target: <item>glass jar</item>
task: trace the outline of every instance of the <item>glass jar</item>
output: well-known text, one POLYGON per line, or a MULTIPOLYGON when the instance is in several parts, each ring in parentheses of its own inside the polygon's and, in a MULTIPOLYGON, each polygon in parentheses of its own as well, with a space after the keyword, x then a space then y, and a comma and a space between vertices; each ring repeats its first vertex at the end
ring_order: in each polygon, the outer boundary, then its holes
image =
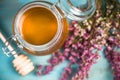
MULTIPOLYGON (((19 46, 21 47, 22 45, 22 49, 28 53, 35 55, 44 55, 49 54, 57 50, 62 46, 66 39, 68 34, 68 26, 69 26, 66 18, 68 17, 69 19, 73 20, 77 20, 82 21, 87 19, 94 13, 96 8, 95 1, 96 0, 86 0, 86 2, 80 6, 81 5, 77 3, 81 3, 81 0, 60 0, 55 4, 53 4, 47 1, 35 1, 27 4, 20 9, 16 15, 14 19, 13 26, 13 34, 16 41, 18 45, 19 46), (36 7, 41 7, 46 9, 52 12, 54 15, 57 21, 58 27, 57 26, 57 31, 54 36, 51 40, 44 44, 36 45, 30 43, 24 39, 21 33, 21 24, 22 18, 21 18, 24 14, 24 13, 33 8, 35 8, 36 7)), ((47 25, 47 22, 46 23, 47 25)), ((29 29, 28 30, 29 32, 29 29)), ((39 35, 38 36, 39 38, 39 35)), ((34 39, 34 36, 33 37, 34 39)))

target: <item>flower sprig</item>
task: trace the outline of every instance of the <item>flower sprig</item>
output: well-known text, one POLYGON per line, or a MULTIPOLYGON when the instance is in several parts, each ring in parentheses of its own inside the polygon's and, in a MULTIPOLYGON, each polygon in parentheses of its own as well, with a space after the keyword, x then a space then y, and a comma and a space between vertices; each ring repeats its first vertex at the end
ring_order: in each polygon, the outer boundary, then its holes
MULTIPOLYGON (((53 70, 54 66, 55 66, 62 62, 66 60, 69 61, 69 65, 65 68, 60 79, 61 80, 68 80, 69 76, 71 76, 74 71, 73 72, 72 65, 78 64, 76 65, 78 65, 76 74, 72 76, 72 80, 84 80, 84 79, 89 77, 88 73, 91 67, 96 61, 100 56, 99 57, 98 51, 102 49, 103 46, 107 47, 104 49, 105 55, 108 60, 109 61, 113 71, 114 76, 114 80, 119 80, 120 78, 120 62, 119 64, 120 56, 120 52, 117 51, 120 46, 120 8, 116 9, 115 2, 113 5, 111 2, 107 2, 109 3, 106 3, 106 12, 103 12, 99 10, 96 10, 96 11, 92 18, 89 19, 83 22, 73 21, 71 23, 69 29, 69 35, 66 41, 61 49, 53 53, 53 54, 50 60, 48 62, 52 65, 47 66, 41 71, 38 72, 38 74, 46 74, 53 70), (95 52, 92 50, 96 50, 95 52), (104 14, 105 16, 102 15, 104 14)), ((109 0, 111 1, 113 0, 109 0)))

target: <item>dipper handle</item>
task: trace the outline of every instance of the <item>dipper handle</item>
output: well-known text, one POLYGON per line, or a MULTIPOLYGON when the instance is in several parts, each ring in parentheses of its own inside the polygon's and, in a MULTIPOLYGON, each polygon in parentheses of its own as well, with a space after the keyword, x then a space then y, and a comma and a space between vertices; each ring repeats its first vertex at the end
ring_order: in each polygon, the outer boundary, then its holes
POLYGON ((4 54, 6 54, 9 58, 10 55, 14 55, 14 57, 18 57, 17 56, 16 50, 15 52, 13 48, 11 45, 10 46, 8 41, 2 33, 1 31, 0 34, 0 38, 3 42, 5 46, 6 47, 2 47, 3 52, 4 50, 4 54))

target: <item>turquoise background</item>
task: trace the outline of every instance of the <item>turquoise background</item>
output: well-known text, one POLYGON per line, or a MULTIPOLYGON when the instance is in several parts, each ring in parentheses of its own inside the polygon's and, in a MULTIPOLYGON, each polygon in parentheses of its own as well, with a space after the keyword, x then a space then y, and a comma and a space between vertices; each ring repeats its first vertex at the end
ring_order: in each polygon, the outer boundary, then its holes
MULTIPOLYGON (((13 67, 12 63, 13 57, 7 57, 3 52, 1 48, 2 44, 3 44, 1 40, 0 41, 0 80, 59 80, 59 79, 64 68, 65 67, 67 66, 68 62, 66 61, 62 63, 55 67, 53 71, 49 74, 44 76, 39 77, 35 75, 35 70, 31 73, 28 75, 24 77, 23 77, 17 73, 13 67)), ((6 38, 7 37, 12 35, 12 24, 14 17, 16 13, 19 9, 20 8, 25 4, 34 0, 0 0, 0 30, 6 34, 6 38)), ((89 79, 87 80, 113 80, 112 72, 106 59, 104 58, 103 51, 101 51, 99 52, 101 56, 99 60, 97 60, 97 64, 94 64, 91 69, 89 73, 89 79)), ((51 56, 52 55, 42 56, 33 56, 25 53, 26 55, 30 57, 30 58, 33 62, 35 66, 36 66, 40 64, 44 65, 48 65, 47 61, 51 56)), ((57 2, 57 0, 47 0, 53 3, 57 2)), ((83 1, 84 3, 84 0, 80 1, 82 2, 83 1)))

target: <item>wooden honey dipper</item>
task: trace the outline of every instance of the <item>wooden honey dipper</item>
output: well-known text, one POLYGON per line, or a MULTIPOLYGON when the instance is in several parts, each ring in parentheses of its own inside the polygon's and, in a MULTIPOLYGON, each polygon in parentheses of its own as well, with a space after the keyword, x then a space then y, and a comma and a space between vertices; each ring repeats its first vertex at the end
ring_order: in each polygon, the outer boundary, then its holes
MULTIPOLYGON (((14 57, 15 59, 12 61, 14 68, 17 70, 15 71, 19 71, 17 72, 23 76, 27 75, 29 73, 34 70, 34 66, 30 59, 25 55, 24 54, 18 55, 16 51, 15 51, 11 45, 10 45, 5 44, 7 48, 8 50, 9 48, 9 50, 14 57)), ((8 42, 6 43, 10 44, 9 43, 1 32, 0 30, 0 38, 3 42, 4 43, 8 42)), ((5 52, 5 48, 3 48, 4 53, 8 56, 10 55, 6 53, 5 52)))
POLYGON ((15 58, 12 63, 13 63, 14 66, 18 72, 19 73, 23 76, 24 76, 31 72, 34 68, 33 64, 30 59, 26 56, 22 54, 16 57, 15 58))

